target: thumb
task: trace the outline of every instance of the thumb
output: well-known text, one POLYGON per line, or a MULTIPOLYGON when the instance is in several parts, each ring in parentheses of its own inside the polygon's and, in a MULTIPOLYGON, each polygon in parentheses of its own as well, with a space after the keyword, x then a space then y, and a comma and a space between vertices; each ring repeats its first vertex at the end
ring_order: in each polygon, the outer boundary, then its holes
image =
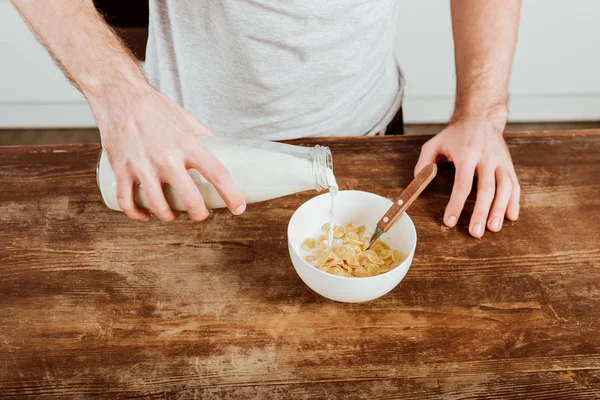
POLYGON ((439 152, 438 148, 437 143, 431 140, 422 145, 420 156, 415 167, 414 172, 415 177, 425 166, 434 163, 436 163, 438 158, 439 152))

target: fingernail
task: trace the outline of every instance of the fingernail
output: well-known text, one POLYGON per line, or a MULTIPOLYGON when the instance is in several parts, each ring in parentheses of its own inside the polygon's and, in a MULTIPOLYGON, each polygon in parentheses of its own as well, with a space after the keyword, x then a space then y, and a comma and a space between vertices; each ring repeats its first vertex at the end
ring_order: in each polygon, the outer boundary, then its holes
POLYGON ((501 223, 499 218, 498 217, 494 217, 491 221, 490 226, 491 224, 491 228, 495 230, 499 230, 501 227, 501 223))
POLYGON ((451 227, 454 227, 457 221, 457 220, 456 216, 452 215, 447 218, 447 225, 451 227))
POLYGON ((242 205, 240 205, 236 210, 235 208, 234 214, 236 215, 240 215, 245 211, 246 207, 246 205, 244 204, 242 205))
POLYGON ((473 233, 477 236, 482 236, 483 234, 483 228, 482 224, 475 224, 472 229, 473 233))

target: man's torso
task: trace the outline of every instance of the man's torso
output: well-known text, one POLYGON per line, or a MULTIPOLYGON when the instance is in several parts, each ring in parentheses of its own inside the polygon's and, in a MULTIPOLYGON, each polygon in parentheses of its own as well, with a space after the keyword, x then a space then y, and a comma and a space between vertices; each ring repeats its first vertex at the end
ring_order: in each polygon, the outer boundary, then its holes
POLYGON ((310 136, 360 135, 381 130, 392 118, 401 103, 403 81, 393 54, 393 44, 396 21, 396 0, 168 0, 150 0, 150 28, 146 66, 147 75, 152 85, 181 104, 218 135, 254 137, 266 139, 286 139, 310 136))

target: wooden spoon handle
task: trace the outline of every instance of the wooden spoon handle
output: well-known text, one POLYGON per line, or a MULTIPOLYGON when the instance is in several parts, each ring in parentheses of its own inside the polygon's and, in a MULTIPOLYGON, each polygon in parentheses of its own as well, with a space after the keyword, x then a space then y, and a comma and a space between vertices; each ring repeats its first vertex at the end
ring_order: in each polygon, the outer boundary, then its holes
POLYGON ((405 211, 435 177, 437 173, 437 164, 429 164, 421 170, 409 185, 405 189, 401 194, 399 198, 377 223, 377 227, 386 232, 405 211))

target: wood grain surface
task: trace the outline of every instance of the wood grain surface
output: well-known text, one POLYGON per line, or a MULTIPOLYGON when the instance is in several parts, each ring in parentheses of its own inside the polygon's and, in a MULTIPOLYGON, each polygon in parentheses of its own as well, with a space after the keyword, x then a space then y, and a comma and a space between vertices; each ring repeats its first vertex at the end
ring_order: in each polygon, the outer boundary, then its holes
MULTIPOLYGON (((304 193, 254 205, 240 218, 218 210, 208 222, 198 224, 184 219, 173 223, 135 222, 103 206, 96 188, 94 171, 98 145, 0 147, 0 398, 296 399, 600 399, 600 131, 506 135, 523 188, 521 219, 516 223, 505 222, 502 232, 475 239, 467 235, 469 216, 465 213, 454 230, 441 225, 453 180, 452 165, 441 164, 437 177, 408 211, 418 230, 418 243, 413 265, 399 286, 381 299, 361 304, 341 304, 324 299, 307 288, 297 276, 288 257, 285 226, 297 207, 316 193, 304 193)), ((394 199, 411 180, 423 137, 385 137, 305 141, 330 145, 334 155, 335 172, 342 189, 366 190, 394 199)), ((472 197, 465 211, 473 210, 472 197)))

